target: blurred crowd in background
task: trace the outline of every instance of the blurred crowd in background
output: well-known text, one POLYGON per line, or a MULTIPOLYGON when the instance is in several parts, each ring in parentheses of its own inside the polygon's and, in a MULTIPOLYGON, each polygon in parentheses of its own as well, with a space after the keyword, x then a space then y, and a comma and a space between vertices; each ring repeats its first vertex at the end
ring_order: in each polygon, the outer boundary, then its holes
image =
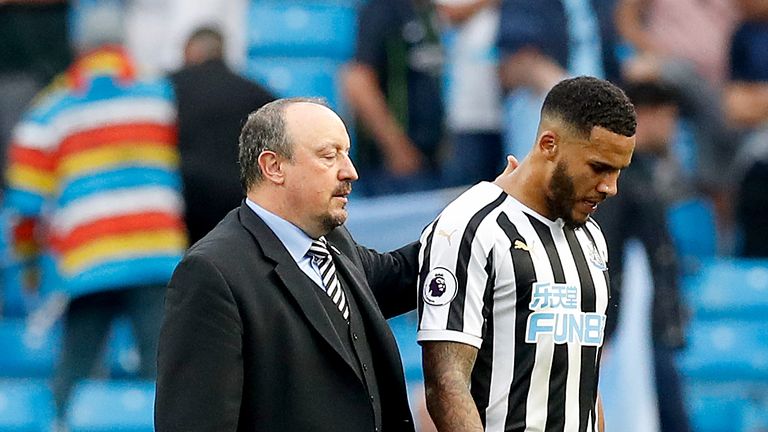
MULTIPOLYGON (((0 0, 0 164, 2 172, 2 283, 0 311, 0 356, 34 336, 55 334, 55 371, 12 362, 0 367, 0 377, 52 377, 56 427, 77 429, 68 411, 73 388, 83 379, 116 375, 99 361, 114 335, 113 322, 127 316, 138 358, 130 376, 152 381, 165 284, 186 247, 198 240, 242 199, 237 162, 237 137, 247 114, 277 96, 322 96, 344 117, 353 140, 353 159, 360 174, 352 200, 392 199, 406 210, 428 191, 463 187, 496 177, 509 153, 522 159, 534 141, 539 111, 545 93, 562 78, 578 75, 600 76, 622 86, 637 107, 637 145, 632 164, 620 178, 618 197, 606 202, 596 214, 609 242, 615 308, 621 310, 625 244, 633 239, 643 244, 650 265, 653 293, 649 315, 660 431, 715 430, 765 430, 732 425, 722 429, 694 429, 675 357, 687 343, 686 328, 698 315, 690 300, 703 293, 682 286, 706 273, 709 258, 768 258, 768 25, 768 0, 0 0)), ((767 373, 758 386, 757 405, 768 409, 767 373)), ((754 269, 768 268, 766 261, 745 261, 754 269)), ((609 336, 619 321, 617 312, 609 324, 609 336)))

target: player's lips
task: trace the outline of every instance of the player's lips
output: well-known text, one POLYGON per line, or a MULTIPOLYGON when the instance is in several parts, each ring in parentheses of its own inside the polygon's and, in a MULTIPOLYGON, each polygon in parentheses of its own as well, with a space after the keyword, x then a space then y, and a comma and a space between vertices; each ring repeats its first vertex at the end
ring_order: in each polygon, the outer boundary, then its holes
POLYGON ((351 188, 350 188, 339 191, 338 191, 332 195, 335 198, 337 198, 341 200, 346 203, 347 201, 348 203, 348 197, 350 193, 351 195, 351 188))
POLYGON ((580 202, 584 206, 591 212, 595 211, 600 203, 602 202, 602 199, 585 199, 580 202))

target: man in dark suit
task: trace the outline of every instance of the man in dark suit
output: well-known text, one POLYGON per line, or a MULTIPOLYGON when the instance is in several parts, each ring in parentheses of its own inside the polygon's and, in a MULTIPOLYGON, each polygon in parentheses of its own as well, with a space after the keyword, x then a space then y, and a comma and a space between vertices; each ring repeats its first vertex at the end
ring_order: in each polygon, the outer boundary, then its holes
POLYGON ((234 207, 242 200, 244 194, 238 181, 237 150, 236 142, 238 133, 249 113, 275 99, 271 93, 254 82, 233 73, 224 62, 224 42, 222 34, 214 28, 202 27, 192 33, 187 42, 184 53, 185 67, 171 76, 178 103, 179 146, 186 207, 185 220, 189 233, 190 244, 193 244, 205 235, 234 207))
POLYGON ((177 268, 167 290, 164 326, 160 342, 155 423, 157 432, 182 431, 347 431, 351 432, 376 431, 408 432, 414 430, 397 346, 385 319, 413 309, 416 302, 417 244, 383 255, 357 245, 342 225, 347 217, 346 202, 357 173, 349 157, 350 140, 342 120, 321 102, 311 99, 283 99, 271 102, 249 116, 240 136, 241 177, 248 198, 190 250, 177 268))

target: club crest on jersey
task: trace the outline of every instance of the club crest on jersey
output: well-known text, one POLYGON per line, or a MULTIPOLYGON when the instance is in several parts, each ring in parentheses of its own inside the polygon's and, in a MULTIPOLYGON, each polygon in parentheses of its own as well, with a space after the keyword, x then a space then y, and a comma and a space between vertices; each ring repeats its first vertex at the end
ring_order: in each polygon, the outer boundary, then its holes
POLYGON ((590 246, 588 253, 588 258, 591 264, 597 268, 598 270, 603 271, 607 270, 607 264, 605 260, 598 250, 595 246, 590 246))
POLYGON ((457 291, 457 282, 455 277, 451 271, 442 267, 436 267, 428 273, 423 286, 423 298, 426 303, 435 306, 440 306, 448 304, 456 297, 457 291))

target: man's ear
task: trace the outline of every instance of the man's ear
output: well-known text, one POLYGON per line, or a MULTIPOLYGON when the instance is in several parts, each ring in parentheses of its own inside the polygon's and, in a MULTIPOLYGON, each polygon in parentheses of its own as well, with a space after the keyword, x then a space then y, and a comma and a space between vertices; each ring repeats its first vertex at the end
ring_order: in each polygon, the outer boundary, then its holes
POLYGON ((558 133, 550 129, 544 129, 538 136, 536 145, 538 149, 546 159, 552 161, 556 159, 559 148, 559 138, 558 133))
POLYGON ((261 170, 264 179, 274 184, 283 184, 285 180, 285 174, 283 170, 283 158, 271 150, 263 150, 258 157, 258 164, 261 170))

